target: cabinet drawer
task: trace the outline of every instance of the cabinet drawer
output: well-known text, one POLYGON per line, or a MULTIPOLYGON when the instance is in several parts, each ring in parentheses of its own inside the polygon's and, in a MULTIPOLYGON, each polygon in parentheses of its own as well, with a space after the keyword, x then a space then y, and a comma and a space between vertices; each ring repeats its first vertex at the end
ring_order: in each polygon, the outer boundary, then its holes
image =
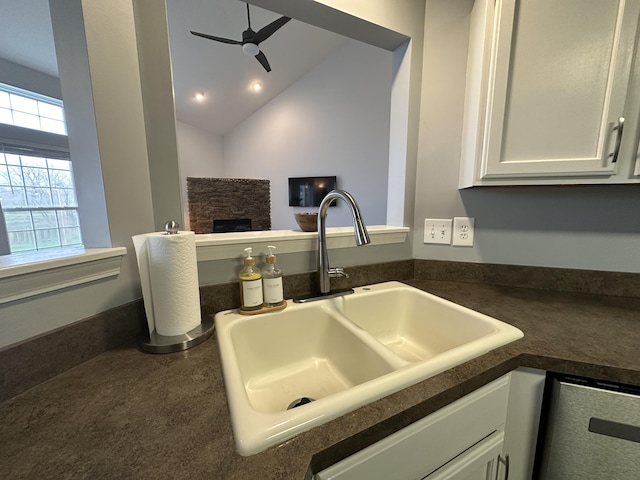
POLYGON ((503 427, 505 422, 509 390, 509 376, 507 375, 485 386, 361 451, 322 471, 316 476, 316 480, 342 480, 387 479, 392 478, 396 480, 422 478, 432 472, 496 430, 503 427))

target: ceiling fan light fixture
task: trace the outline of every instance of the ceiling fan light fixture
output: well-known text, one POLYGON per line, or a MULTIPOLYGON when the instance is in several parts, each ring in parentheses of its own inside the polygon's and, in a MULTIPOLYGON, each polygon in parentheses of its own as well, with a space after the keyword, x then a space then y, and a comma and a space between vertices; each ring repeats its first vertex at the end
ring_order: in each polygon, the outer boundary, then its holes
POLYGON ((258 45, 262 42, 266 40, 284 25, 292 19, 289 17, 283 16, 273 21, 256 32, 251 27, 249 3, 246 3, 247 11, 247 18, 248 28, 242 32, 242 41, 220 37, 194 31, 189 31, 192 35, 227 44, 237 45, 241 45, 244 53, 254 57, 262 66, 268 72, 272 71, 265 54, 261 52, 258 45))
POLYGON ((259 46, 253 43, 245 43, 242 47, 243 52, 248 55, 253 56, 257 55, 260 51, 259 46))

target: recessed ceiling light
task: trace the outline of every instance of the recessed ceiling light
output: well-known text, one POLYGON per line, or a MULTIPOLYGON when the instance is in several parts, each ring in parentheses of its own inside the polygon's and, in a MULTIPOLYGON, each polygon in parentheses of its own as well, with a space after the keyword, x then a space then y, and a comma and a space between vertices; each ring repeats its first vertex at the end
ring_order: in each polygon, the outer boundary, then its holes
POLYGON ((197 101, 201 102, 203 101, 205 97, 204 93, 200 92, 197 92, 194 96, 194 97, 197 101))
POLYGON ((257 93, 261 91, 263 87, 261 82, 259 81, 253 81, 250 86, 250 90, 257 93))

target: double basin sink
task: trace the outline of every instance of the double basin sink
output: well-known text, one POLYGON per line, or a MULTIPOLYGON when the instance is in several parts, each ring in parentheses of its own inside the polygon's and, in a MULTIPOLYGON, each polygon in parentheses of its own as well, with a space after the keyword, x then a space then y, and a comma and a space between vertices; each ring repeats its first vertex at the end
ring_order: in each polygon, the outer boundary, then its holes
POLYGON ((237 451, 242 455, 252 455, 359 407, 428 378, 523 336, 521 330, 500 321, 399 282, 388 282, 358 288, 350 295, 299 304, 289 301, 285 310, 246 317, 233 310, 217 313, 215 320, 225 383, 237 451))

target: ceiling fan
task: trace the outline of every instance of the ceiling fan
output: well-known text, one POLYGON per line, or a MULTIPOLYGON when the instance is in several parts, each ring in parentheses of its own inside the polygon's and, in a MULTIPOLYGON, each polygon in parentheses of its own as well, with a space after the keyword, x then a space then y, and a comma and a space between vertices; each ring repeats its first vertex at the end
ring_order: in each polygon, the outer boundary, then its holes
POLYGON ((264 53, 259 49, 259 44, 267 39, 291 19, 285 16, 279 18, 262 28, 258 32, 252 31, 249 8, 249 4, 247 3, 247 12, 248 28, 242 32, 242 41, 218 37, 193 31, 189 32, 194 35, 219 42, 236 45, 241 45, 244 53, 253 56, 257 59, 267 72, 271 72, 271 68, 264 53))

